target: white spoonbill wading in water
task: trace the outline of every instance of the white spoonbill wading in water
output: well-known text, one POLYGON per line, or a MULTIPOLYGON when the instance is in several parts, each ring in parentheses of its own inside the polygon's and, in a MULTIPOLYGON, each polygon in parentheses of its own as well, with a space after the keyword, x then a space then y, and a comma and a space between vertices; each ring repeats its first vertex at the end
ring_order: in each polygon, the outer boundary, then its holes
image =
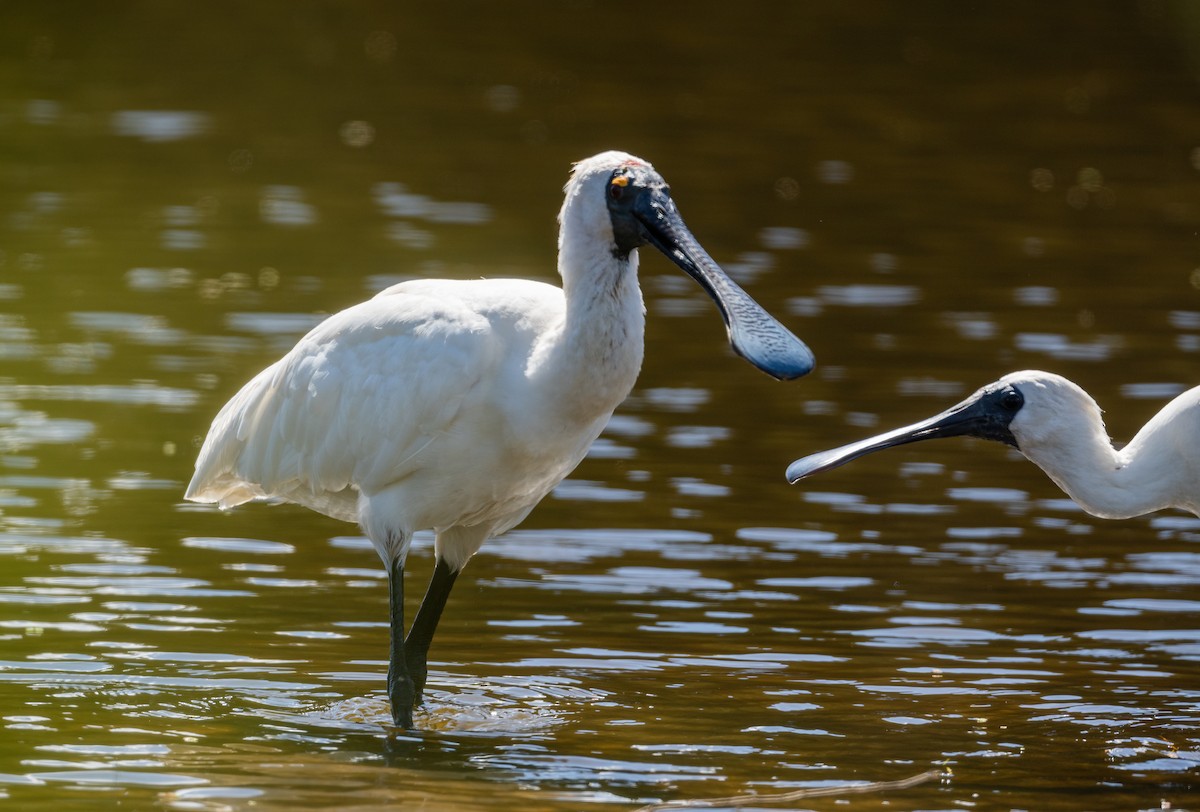
POLYGON ((517 525, 580 461, 635 382, 643 359, 644 305, 637 277, 638 247, 650 243, 700 283, 718 304, 733 350, 766 373, 783 381, 804 375, 814 367, 810 350, 729 279, 698 243, 680 217, 663 178, 647 162, 622 152, 606 152, 576 164, 559 215, 558 268, 563 287, 527 280, 420 280, 401 283, 324 321, 242 388, 217 414, 201 450, 185 498, 229 507, 259 498, 283 499, 362 526, 388 571, 390 603, 390 650, 387 688, 396 725, 411 729, 426 679, 428 647, 457 574, 485 540, 517 525), (435 566, 429 587, 406 637, 404 631, 404 565, 414 531, 435 530, 435 566))
POLYGON ((1027 370, 1010 374, 982 388, 956 406, 932 418, 861 441, 799 459, 787 468, 787 478, 792 483, 878 450, 926 439, 965 435, 1003 442, 1014 447, 1036 464, 1085 511, 1098 517, 1113 519, 1130 518, 1166 508, 1179 508, 1200 516, 1200 386, 1178 395, 1151 419, 1121 451, 1114 448, 1105 429, 1099 406, 1085 391, 1071 381, 1051 373, 1027 370))

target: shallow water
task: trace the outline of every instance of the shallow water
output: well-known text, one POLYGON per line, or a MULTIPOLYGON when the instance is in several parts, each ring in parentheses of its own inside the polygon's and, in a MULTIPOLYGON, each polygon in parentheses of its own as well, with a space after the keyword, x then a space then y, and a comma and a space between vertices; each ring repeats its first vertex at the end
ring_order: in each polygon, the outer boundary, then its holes
MULTIPOLYGON (((175 809, 631 809, 648 802, 894 779, 945 766, 953 777, 906 790, 811 801, 805 808, 1172 809, 1200 805, 1200 520, 1176 512, 1111 523, 1084 515, 1030 464, 1001 446, 967 441, 906 446, 789 487, 782 472, 792 458, 934 413, 1011 369, 1046 368, 1077 380, 1104 405, 1111 434, 1124 441, 1172 395, 1193 384, 1200 343, 1200 128, 1191 15, 1185 5, 860 3, 790 6, 765 15, 569 3, 524 12, 478 4, 399 11, 388 6, 7 5, 0 18, 0 642, 0 797, 33 811, 87 803, 175 809), (553 277, 554 215, 570 161, 616 146, 655 161, 706 249, 814 348, 819 370, 799 382, 778 385, 731 355, 711 303, 661 256, 644 254, 648 354, 640 382, 583 465, 515 531, 488 544, 460 578, 433 646, 428 702, 414 736, 386 732, 386 580, 358 529, 290 506, 248 506, 227 514, 180 501, 200 438, 225 398, 326 314, 412 275, 553 277)), ((409 565, 417 585, 432 561, 422 537, 409 565)))

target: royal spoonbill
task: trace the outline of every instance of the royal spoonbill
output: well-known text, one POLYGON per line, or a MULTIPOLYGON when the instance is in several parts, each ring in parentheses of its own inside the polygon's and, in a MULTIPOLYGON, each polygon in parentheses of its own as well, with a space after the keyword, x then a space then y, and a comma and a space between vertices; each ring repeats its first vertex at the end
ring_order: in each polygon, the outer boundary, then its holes
POLYGON ((716 302, 735 352, 776 379, 794 379, 812 370, 814 358, 806 346, 740 289, 706 253, 681 219, 665 181, 648 162, 622 152, 605 152, 575 164, 559 215, 558 268, 563 287, 519 279, 408 281, 388 288, 371 299, 333 315, 304 336, 290 352, 254 377, 217 414, 201 449, 185 498, 226 508, 259 498, 291 501, 336 518, 359 523, 388 569, 391 629, 387 688, 396 725, 411 729, 426 679, 428 649, 449 593, 460 570, 487 539, 513 528, 578 464, 635 382, 643 357, 644 305, 637 277, 639 247, 650 243, 696 280, 716 302), (404 630, 404 566, 414 531, 435 531, 435 564, 431 581, 406 637, 404 630))
POLYGON ((1165 405, 1121 451, 1114 448, 1104 427, 1100 408, 1090 396, 1075 383, 1052 373, 1028 370, 1012 373, 978 390, 963 402, 932 418, 842 447, 810 455, 791 463, 786 474, 790 483, 836 467, 874 451, 921 440, 964 435, 999 441, 1014 447, 1041 468, 1065 492, 1087 512, 1098 517, 1113 519, 1130 518, 1172 506, 1200 516, 1200 387, 1189 389, 1165 405))

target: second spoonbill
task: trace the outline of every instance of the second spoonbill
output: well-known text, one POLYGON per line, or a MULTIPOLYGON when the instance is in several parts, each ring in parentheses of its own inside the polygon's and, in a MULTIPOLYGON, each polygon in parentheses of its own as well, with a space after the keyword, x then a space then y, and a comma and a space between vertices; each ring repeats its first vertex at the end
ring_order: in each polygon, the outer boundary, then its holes
POLYGON ((1100 409, 1092 397, 1071 381, 1051 373, 1028 370, 1012 373, 984 387, 959 404, 935 417, 845 446, 807 456, 790 464, 786 474, 790 483, 833 468, 872 452, 921 440, 964 435, 1003 442, 1020 450, 1087 512, 1101 518, 1124 519, 1171 507, 1200 514, 1200 386, 1178 395, 1141 428, 1127 446, 1115 450, 1104 427, 1100 409))

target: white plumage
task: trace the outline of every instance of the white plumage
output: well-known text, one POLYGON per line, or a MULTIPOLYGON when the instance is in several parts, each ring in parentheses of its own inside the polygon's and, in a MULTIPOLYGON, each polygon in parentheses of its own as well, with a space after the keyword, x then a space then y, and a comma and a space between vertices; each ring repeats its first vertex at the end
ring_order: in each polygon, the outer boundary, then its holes
POLYGON ((186 498, 230 507, 259 498, 285 499, 337 518, 359 522, 388 568, 392 599, 392 646, 389 688, 396 723, 410 728, 425 678, 425 654, 447 594, 459 570, 487 538, 512 528, 581 461, 615 409, 634 385, 643 357, 644 306, 637 278, 637 247, 649 241, 700 282, 716 300, 736 351, 776 378, 793 378, 812 369, 808 349, 729 280, 687 231, 660 176, 646 162, 625 153, 608 152, 576 164, 560 214, 559 264, 563 288, 529 280, 420 280, 398 284, 327 319, 302 338, 289 353, 253 378, 218 413, 200 452, 186 498), (403 566, 414 531, 435 530, 435 576, 408 638, 403 637, 403 566))
MULTIPOLYGON (((436 553, 458 570, 486 538, 510 528, 576 466, 636 378, 642 355, 641 341, 629 340, 603 361, 606 371, 574 362, 565 346, 543 347, 562 325, 563 292, 554 286, 523 280, 421 280, 394 285, 374 298, 332 316, 304 337, 290 353, 252 379, 219 413, 201 451, 187 498, 230 507, 259 497, 283 498, 346 521, 361 521, 385 562, 404 556, 413 531, 471 527, 450 545, 439 534, 436 553), (567 383, 581 397, 563 398, 555 390, 567 383)), ((641 327, 641 297, 635 295, 627 319, 641 327)))
POLYGON ((1064 491, 1089 514, 1120 520, 1167 508, 1179 508, 1200 516, 1200 386, 1178 395, 1141 428, 1127 446, 1115 449, 1106 431, 1099 406, 1087 392, 1069 380, 1053 373, 1029 370, 1012 373, 977 391, 963 402, 933 418, 868 439, 800 459, 790 465, 786 476, 792 482, 841 465, 864 454, 901 444, 940 437, 966 435, 1001 441, 1013 446, 1041 468, 1064 491))
POLYGON ((1103 518, 1124 519, 1174 506, 1200 516, 1200 387, 1190 389, 1169 402, 1137 432, 1133 439, 1119 451, 1113 446, 1103 422, 1101 410, 1092 397, 1073 382, 1052 373, 1026 372, 1008 375, 1000 381, 1020 388, 1026 403, 1009 424, 1018 448, 1088 513, 1103 518))

